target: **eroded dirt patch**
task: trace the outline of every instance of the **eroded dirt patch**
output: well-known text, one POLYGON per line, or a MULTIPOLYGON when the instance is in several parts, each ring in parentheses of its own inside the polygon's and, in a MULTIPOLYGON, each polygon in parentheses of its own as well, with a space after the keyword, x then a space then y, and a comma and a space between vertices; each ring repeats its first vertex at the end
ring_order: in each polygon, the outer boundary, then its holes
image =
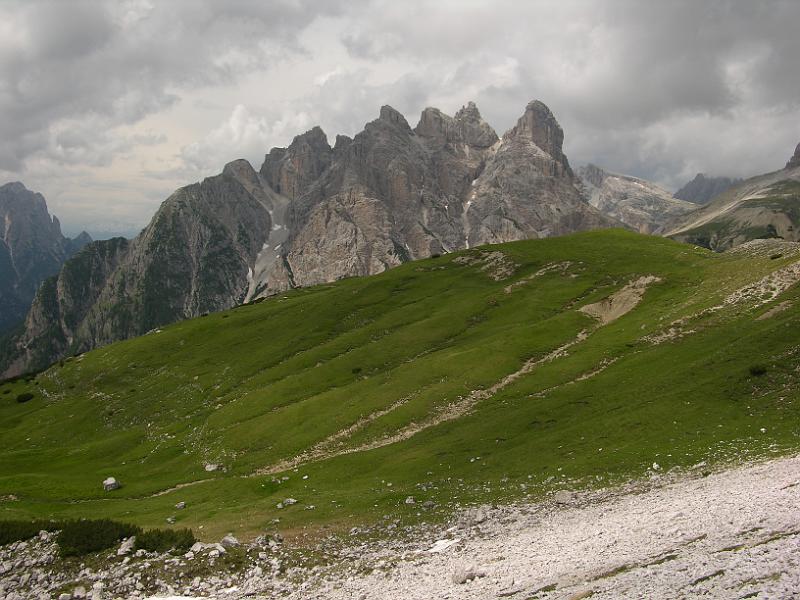
POLYGON ((638 305, 649 285, 662 281, 659 277, 652 275, 646 275, 638 278, 599 302, 583 306, 579 310, 584 313, 599 320, 604 325, 614 321, 629 312, 638 305))

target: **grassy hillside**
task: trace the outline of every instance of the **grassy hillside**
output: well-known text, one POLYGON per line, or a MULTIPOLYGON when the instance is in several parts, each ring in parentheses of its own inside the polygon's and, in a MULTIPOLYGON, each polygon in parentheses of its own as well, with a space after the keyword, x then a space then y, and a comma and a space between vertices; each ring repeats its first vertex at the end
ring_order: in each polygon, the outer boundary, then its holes
POLYGON ((101 516, 161 527, 169 516, 207 538, 230 530, 244 536, 275 527, 288 531, 304 526, 347 526, 392 516, 415 520, 424 501, 447 504, 536 497, 556 488, 600 485, 646 474, 656 462, 661 469, 796 449, 800 444, 800 404, 797 391, 800 314, 793 262, 800 258, 791 244, 720 254, 671 241, 617 230, 480 248, 409 264, 380 275, 294 291, 257 304, 181 323, 65 361, 32 379, 0 384, 0 517, 101 516), (100 482, 109 475, 118 478, 123 488, 105 493, 100 482), (777 270, 774 279, 731 295, 777 270), (276 505, 290 496, 299 502, 282 509, 276 505), (224 470, 205 472, 207 462, 222 465, 224 470), (21 393, 34 394, 28 402, 16 401, 21 393))

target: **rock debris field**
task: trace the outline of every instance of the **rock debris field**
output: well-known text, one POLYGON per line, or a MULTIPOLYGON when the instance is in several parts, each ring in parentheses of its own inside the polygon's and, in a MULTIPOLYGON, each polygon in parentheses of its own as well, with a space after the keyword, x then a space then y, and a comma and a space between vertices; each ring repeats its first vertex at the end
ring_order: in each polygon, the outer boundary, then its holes
POLYGON ((566 493, 556 494, 551 502, 533 506, 471 511, 462 517, 462 521, 415 558, 399 563, 389 571, 378 570, 367 576, 321 582, 317 586, 291 594, 290 598, 437 599, 539 598, 544 599, 692 598, 800 598, 800 455, 707 475, 681 476, 676 481, 652 481, 648 489, 622 489, 576 497, 566 493))
MULTIPOLYGON (((0 574, 0 598, 149 598, 237 600, 242 598, 304 600, 359 600, 470 599, 559 600, 639 598, 658 599, 701 598, 746 598, 779 599, 800 598, 800 455, 709 472, 702 462, 687 473, 661 473, 655 464, 653 478, 611 489, 580 493, 561 490, 538 504, 466 509, 445 526, 422 526, 403 532, 353 531, 353 537, 323 540, 317 550, 326 554, 326 561, 302 563, 289 558, 294 551, 272 540, 259 547, 240 546, 256 559, 240 574, 210 574, 187 585, 139 585, 133 560, 105 567, 109 579, 82 573, 85 585, 75 593, 26 595, 19 582, 26 574, 13 567, 16 556, 37 565, 36 552, 53 553, 49 538, 0 548, 5 573, 0 574), (127 592, 113 583, 129 579, 138 583, 127 592), (290 568, 278 568, 281 561, 292 563, 290 568)), ((198 544, 204 547, 188 562, 210 560, 204 556, 238 545, 234 537, 219 544, 198 544)), ((149 556, 144 563, 177 559, 149 556)), ((43 580, 44 572, 32 576, 43 580)))

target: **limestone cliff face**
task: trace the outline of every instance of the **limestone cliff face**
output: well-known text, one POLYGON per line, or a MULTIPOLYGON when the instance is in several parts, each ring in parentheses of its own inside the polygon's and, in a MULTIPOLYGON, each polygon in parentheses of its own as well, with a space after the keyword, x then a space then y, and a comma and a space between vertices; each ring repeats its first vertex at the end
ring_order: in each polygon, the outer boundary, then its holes
POLYGON ((451 117, 434 108, 425 109, 413 130, 402 114, 388 106, 354 138, 338 136, 332 149, 319 127, 296 137, 289 147, 270 150, 258 172, 242 159, 228 164, 220 175, 180 189, 165 201, 146 229, 129 244, 92 245, 65 266, 58 278, 48 283, 37 298, 23 331, 5 346, 0 368, 11 374, 43 365, 62 356, 140 334, 160 325, 225 308, 294 287, 333 281, 345 277, 378 273, 406 261, 486 243, 564 234, 591 228, 621 225, 585 202, 578 182, 562 150, 563 132, 549 109, 540 102, 531 102, 514 128, 500 139, 472 102, 451 117), (64 281, 73 272, 81 272, 80 285, 67 286, 64 281))
POLYGON ((670 221, 697 208, 695 204, 674 198, 668 191, 652 183, 634 177, 610 173, 592 164, 578 170, 578 174, 583 182, 586 195, 590 204, 603 213, 620 221, 639 232, 647 234, 658 233, 670 221))
POLYGON ((402 114, 387 105, 382 108, 378 119, 370 123, 354 139, 337 141, 331 167, 300 202, 299 217, 288 241, 283 262, 275 268, 283 274, 265 287, 267 293, 281 288, 290 277, 295 285, 310 285, 347 276, 373 274, 409 260, 482 244, 562 234, 597 227, 620 226, 619 222, 605 216, 585 202, 562 148, 563 132, 549 109, 540 102, 531 102, 515 128, 499 139, 472 102, 451 117, 434 108, 425 109, 413 131, 402 114))
POLYGON ((483 244, 544 237, 603 227, 620 226, 620 223, 602 214, 584 200, 577 181, 562 150, 563 132, 548 108, 540 102, 534 101, 529 104, 516 126, 506 133, 493 148, 485 168, 472 184, 464 206, 464 246, 468 247, 483 244))
POLYGON ((5 330, 23 320, 38 288, 44 279, 57 273, 66 259, 92 239, 85 232, 74 240, 63 237, 58 219, 50 216, 45 199, 42 195, 28 190, 22 183, 14 182, 0 186, 0 332, 5 330))
POLYGON ((178 190, 163 203, 151 222, 136 239, 129 242, 119 238, 90 244, 65 263, 57 277, 47 280, 37 294, 22 331, 3 348, 5 371, 9 375, 44 366, 66 354, 80 352, 118 340, 140 335, 160 325, 236 305, 244 300, 248 287, 248 270, 271 229, 269 211, 262 194, 248 192, 247 186, 259 178, 249 165, 233 164, 222 174, 178 190))

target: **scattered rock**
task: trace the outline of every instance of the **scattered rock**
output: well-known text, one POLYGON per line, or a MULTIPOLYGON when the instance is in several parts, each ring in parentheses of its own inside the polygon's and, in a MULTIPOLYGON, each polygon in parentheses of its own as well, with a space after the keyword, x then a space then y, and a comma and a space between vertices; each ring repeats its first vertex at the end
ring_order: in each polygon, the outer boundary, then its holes
POLYGON ((296 499, 292 498, 288 498, 283 501, 284 506, 290 506, 296 504, 298 501, 296 499))
POLYGON ((120 483, 113 477, 107 477, 103 482, 103 487, 104 491, 112 491, 120 488, 120 483))
POLYGON ((231 534, 228 534, 222 538, 221 543, 223 547, 235 547, 240 545, 239 541, 236 537, 231 534))
POLYGON ((442 553, 456 544, 460 541, 457 537, 454 539, 447 539, 437 540, 433 545, 428 551, 428 553, 435 554, 442 553))
POLYGON ((566 490, 558 490, 554 495, 554 501, 558 504, 564 505, 571 504, 573 500, 574 496, 570 491, 566 490))
POLYGON ((117 556, 124 556, 130 553, 133 549, 135 545, 136 537, 132 536, 124 540, 117 551, 117 556))
POLYGON ((212 463, 209 463, 205 464, 204 468, 206 472, 214 472, 219 470, 220 469, 220 465, 218 464, 212 463))
POLYGON ((181 510, 185 508, 186 507, 186 503, 183 501, 179 501, 181 502, 176 503, 175 508, 179 510, 181 510))
POLYGON ((412 496, 408 496, 405 500, 405 504, 408 505, 414 505, 416 502, 414 497, 412 496))
POLYGON ((471 565, 467 566, 460 566, 456 568, 452 575, 452 582, 459 585, 464 584, 477 578, 481 578, 486 576, 485 571, 476 567, 475 565, 471 565))

